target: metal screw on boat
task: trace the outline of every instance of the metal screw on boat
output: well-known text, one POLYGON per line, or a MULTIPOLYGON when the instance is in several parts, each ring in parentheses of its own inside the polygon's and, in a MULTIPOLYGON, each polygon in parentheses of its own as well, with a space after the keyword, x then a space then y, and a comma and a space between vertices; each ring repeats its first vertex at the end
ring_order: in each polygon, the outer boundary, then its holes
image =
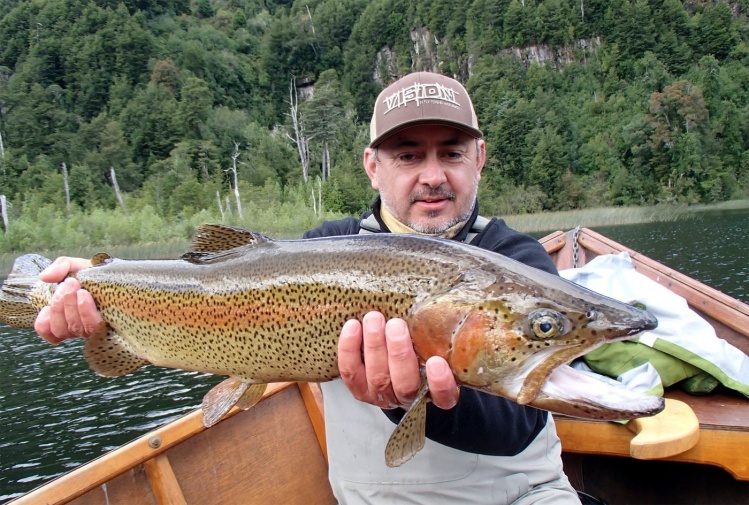
POLYGON ((148 440, 148 446, 154 449, 155 449, 161 446, 162 441, 161 437, 157 435, 152 435, 148 440))

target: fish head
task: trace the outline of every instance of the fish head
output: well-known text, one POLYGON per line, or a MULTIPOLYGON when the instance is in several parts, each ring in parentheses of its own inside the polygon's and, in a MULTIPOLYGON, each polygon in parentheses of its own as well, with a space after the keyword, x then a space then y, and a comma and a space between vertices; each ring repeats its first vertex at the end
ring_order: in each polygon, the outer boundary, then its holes
POLYGON ((461 384, 502 396, 522 404, 531 404, 539 397, 547 381, 555 369, 606 343, 631 338, 641 332, 655 328, 658 320, 649 312, 596 293, 557 276, 529 268, 520 270, 473 273, 444 293, 426 298, 415 304, 409 318, 409 326, 417 353, 423 360, 437 354, 448 361, 457 380, 461 384))

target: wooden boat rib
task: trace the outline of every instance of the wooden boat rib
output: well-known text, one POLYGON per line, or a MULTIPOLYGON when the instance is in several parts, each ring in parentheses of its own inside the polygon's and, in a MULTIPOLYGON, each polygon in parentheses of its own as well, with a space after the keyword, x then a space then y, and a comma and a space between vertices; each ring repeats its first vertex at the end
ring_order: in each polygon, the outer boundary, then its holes
MULTIPOLYGON (((271 385, 259 404, 247 411, 234 410, 215 427, 204 429, 199 410, 153 431, 14 500, 12 505, 64 504, 85 505, 151 504, 168 505, 228 503, 281 503, 301 505, 335 503, 327 478, 327 459, 321 394, 317 384, 282 383, 271 385)), ((717 335, 749 354, 749 306, 673 270, 588 229, 579 229, 571 232, 556 232, 540 240, 560 269, 582 266, 597 255, 628 251, 637 270, 685 298, 691 306, 715 327, 717 335)), ((700 440, 692 449, 667 459, 674 461, 715 465, 725 469, 739 482, 749 480, 749 459, 745 452, 749 444, 749 401, 737 395, 722 393, 705 397, 689 396, 680 391, 668 391, 667 396, 685 401, 695 411, 700 423, 700 440)), ((557 427, 565 453, 565 470, 579 490, 584 478, 580 458, 606 455, 629 458, 632 433, 623 425, 557 417, 557 427)), ((738 488, 737 496, 746 497, 749 486, 738 488)))

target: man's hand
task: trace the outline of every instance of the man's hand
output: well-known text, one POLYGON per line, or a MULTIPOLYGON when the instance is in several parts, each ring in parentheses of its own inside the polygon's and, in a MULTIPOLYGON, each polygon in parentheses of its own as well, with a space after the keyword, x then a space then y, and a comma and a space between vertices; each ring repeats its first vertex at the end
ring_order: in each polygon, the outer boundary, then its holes
MULTIPOLYGON (((409 406, 415 398, 420 382, 419 365, 405 321, 401 319, 392 319, 386 322, 384 316, 378 312, 367 313, 362 321, 348 320, 341 331, 338 350, 339 371, 344 382, 355 398, 382 408, 393 408, 401 406, 409 406)), ((459 391, 453 375, 446 361, 439 357, 432 357, 426 363, 427 378, 429 385, 431 399, 436 406, 446 409, 452 408, 457 402, 459 391)))
POLYGON ((91 266, 89 260, 79 258, 59 257, 39 275, 40 280, 51 283, 60 282, 47 307, 41 310, 34 324, 34 329, 42 338, 55 345, 68 338, 80 336, 87 337, 95 330, 102 319, 89 292, 82 289, 77 279, 67 278, 69 274, 91 266))

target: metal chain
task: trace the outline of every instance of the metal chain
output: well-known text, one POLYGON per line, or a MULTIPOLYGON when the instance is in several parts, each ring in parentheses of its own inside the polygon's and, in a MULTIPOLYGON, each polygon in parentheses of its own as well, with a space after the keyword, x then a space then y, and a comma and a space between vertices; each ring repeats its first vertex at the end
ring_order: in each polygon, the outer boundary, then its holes
POLYGON ((573 250, 573 268, 578 268, 579 256, 579 244, 578 240, 581 227, 578 225, 573 232, 573 242, 572 246, 573 250))

